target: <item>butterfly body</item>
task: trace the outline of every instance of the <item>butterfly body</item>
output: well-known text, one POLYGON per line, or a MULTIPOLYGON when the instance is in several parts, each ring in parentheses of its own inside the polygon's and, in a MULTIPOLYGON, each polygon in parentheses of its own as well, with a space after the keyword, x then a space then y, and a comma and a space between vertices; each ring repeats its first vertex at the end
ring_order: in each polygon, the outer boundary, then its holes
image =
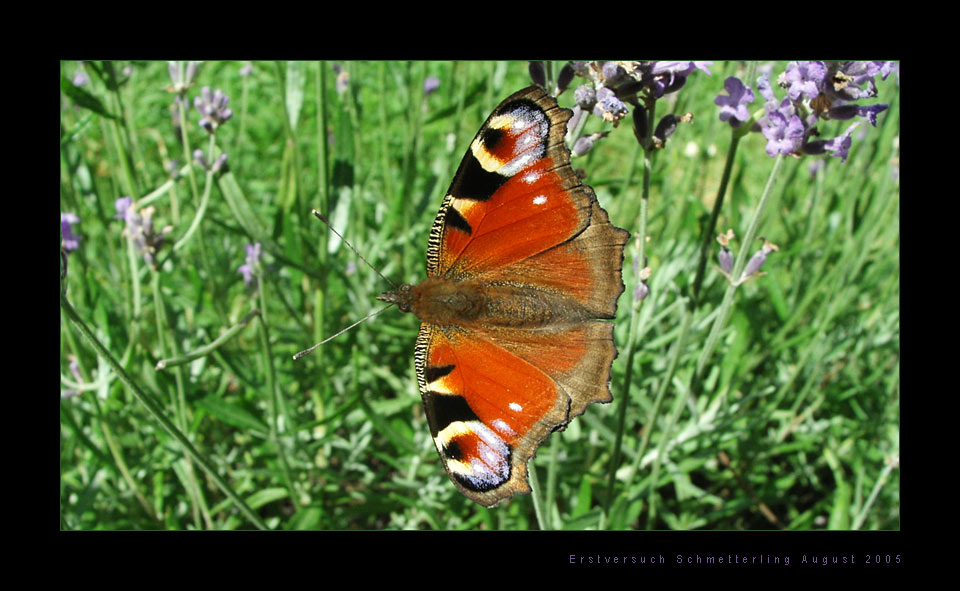
POLYGON ((427 278, 417 285, 406 285, 378 297, 416 315, 422 322, 415 350, 418 382, 432 436, 450 478, 465 495, 488 508, 517 493, 528 493, 527 465, 542 440, 580 414, 592 403, 612 401, 608 385, 612 362, 616 355, 612 325, 617 300, 624 288, 621 277, 624 245, 630 234, 612 225, 593 193, 572 171, 563 139, 570 113, 538 87, 529 87, 503 100, 482 126, 459 167, 432 228, 427 251, 427 278))
MULTIPOLYGON (((574 299, 566 295, 528 286, 497 283, 474 279, 458 281, 441 278, 429 278, 416 285, 401 289, 399 293, 408 295, 396 298, 399 307, 403 310, 412 312, 422 321, 431 324, 481 329, 489 327, 514 327, 533 328, 566 325, 598 317, 574 299)), ((386 296, 386 301, 393 301, 386 296)))

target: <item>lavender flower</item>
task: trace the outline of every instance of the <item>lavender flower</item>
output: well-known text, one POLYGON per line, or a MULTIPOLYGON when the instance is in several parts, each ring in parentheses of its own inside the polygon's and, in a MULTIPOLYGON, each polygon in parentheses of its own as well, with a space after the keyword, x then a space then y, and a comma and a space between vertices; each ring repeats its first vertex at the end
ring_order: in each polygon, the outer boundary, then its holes
MULTIPOLYGON (((71 355, 69 356, 70 360, 68 367, 71 374, 75 381, 79 383, 83 381, 79 365, 75 357, 71 355)), ((71 389, 66 389, 61 392, 61 398, 70 398, 79 395, 79 391, 71 389)))
POLYGON ((184 108, 184 111, 188 111, 190 107, 189 102, 180 95, 175 95, 173 104, 170 105, 170 112, 172 125, 177 139, 182 142, 182 137, 181 133, 182 127, 180 105, 182 104, 184 108))
POLYGON ((211 93, 210 86, 205 86, 201 91, 201 95, 194 98, 194 106, 201 115, 200 126, 204 128, 208 133, 213 134, 224 123, 232 117, 233 113, 231 109, 226 106, 230 99, 219 89, 211 93))
MULTIPOLYGON (((687 115, 670 115, 660 120, 657 130, 663 132, 658 137, 661 141, 646 142, 646 127, 645 115, 637 112, 652 107, 654 102, 666 94, 679 90, 691 74, 698 70, 708 73, 711 62, 687 61, 597 61, 593 62, 574 61, 567 63, 566 74, 572 73, 587 79, 591 83, 579 86, 575 92, 575 98, 578 106, 585 111, 590 112, 615 126, 630 113, 629 105, 633 107, 635 134, 646 150, 663 147, 663 141, 676 127, 675 123, 689 120, 687 115)), ((566 81, 559 88, 566 88, 566 81)))
POLYGON ((254 72, 253 67, 251 62, 247 62, 239 71, 240 76, 245 77, 249 77, 254 72))
POLYGON ((685 85, 687 77, 699 69, 710 76, 709 67, 714 62, 708 61, 656 61, 649 63, 649 76, 646 83, 655 98, 677 91, 685 85))
POLYGON ((201 168, 205 170, 209 168, 209 165, 203 152, 201 149, 195 149, 193 153, 194 159, 201 168))
POLYGON ((766 151, 771 157, 781 154, 791 154, 795 152, 801 147, 804 137, 804 128, 802 120, 795 114, 789 100, 785 99, 779 108, 768 113, 760 122, 763 134, 768 140, 766 151))
POLYGON ((238 272, 242 274, 244 282, 248 288, 255 288, 254 277, 260 270, 260 262, 262 255, 262 250, 261 245, 258 241, 257 243, 247 243, 245 247, 247 254, 245 263, 238 268, 238 272))
POLYGON ((742 283, 751 277, 757 274, 764 264, 769 253, 780 250, 778 246, 766 240, 761 238, 763 245, 761 249, 754 254, 748 262, 741 276, 739 283, 742 283))
POLYGON ((720 251, 718 254, 718 260, 723 270, 728 274, 732 271, 734 260, 733 254, 731 250, 725 246, 722 246, 720 251))
POLYGON ((74 232, 74 226, 80 222, 80 218, 72 213, 61 213, 61 225, 62 247, 66 252, 70 252, 78 248, 81 237, 74 232))
POLYGON ((601 74, 606 84, 611 86, 615 86, 624 81, 627 74, 624 68, 615 61, 608 61, 603 63, 601 70, 601 74))
POLYGON ((182 96, 192 85, 200 62, 194 61, 187 62, 185 68, 183 62, 177 61, 170 61, 168 64, 168 72, 171 78, 172 84, 167 90, 182 96))
POLYGON ((607 136, 610 132, 597 132, 586 136, 580 137, 575 144, 572 153, 575 156, 582 156, 592 149, 597 140, 607 136))
POLYGON ((783 77, 784 81, 788 84, 787 94, 792 101, 800 100, 802 94, 811 99, 820 95, 820 88, 828 71, 821 61, 794 61, 789 63, 783 77))
POLYGON ((81 70, 77 70, 74 75, 72 79, 72 83, 76 86, 80 87, 85 85, 89 83, 89 76, 85 72, 81 70))
POLYGON ((212 166, 210 166, 202 150, 196 149, 193 153, 194 159, 201 168, 211 171, 215 173, 225 169, 226 167, 226 162, 228 157, 226 152, 221 153, 214 162, 212 166))
POLYGON ((717 240, 721 245, 721 249, 718 255, 718 260, 724 274, 729 278, 729 274, 732 270, 734 263, 734 259, 732 251, 729 249, 729 245, 735 236, 732 229, 728 229, 726 233, 717 236, 717 240))
POLYGON ((589 136, 579 137, 572 150, 572 154, 575 156, 582 156, 591 150, 594 144, 594 140, 589 136))
POLYGON ((439 88, 440 84, 440 80, 435 76, 428 76, 424 81, 423 90, 424 96, 428 96, 434 92, 439 88))
POLYGON ((613 90, 606 87, 601 87, 597 92, 597 102, 594 106, 593 110, 593 114, 603 119, 604 121, 617 123, 621 119, 627 115, 629 111, 622 101, 617 98, 613 90))
POLYGON ((633 262, 633 269, 635 274, 637 275, 638 281, 633 291, 634 302, 639 302, 645 299, 649 294, 650 290, 647 281, 652 276, 652 271, 650 267, 646 265, 643 269, 639 269, 639 260, 635 258, 633 262))
POLYGON ((635 287, 633 293, 633 298, 635 302, 643 301, 649 294, 649 288, 648 284, 644 281, 639 281, 635 287))
POLYGON ((219 172, 222 170, 226 171, 227 169, 226 162, 228 158, 228 155, 225 151, 218 156, 213 165, 211 169, 214 173, 219 172))
MULTIPOLYGON (((887 109, 890 106, 886 104, 877 104, 866 106, 860 106, 855 104, 840 104, 834 103, 827 112, 827 117, 832 120, 849 120, 856 116, 865 117, 875 128, 877 123, 877 115, 887 109)), ((837 102, 842 103, 842 101, 837 102)))
POLYGON ((138 212, 133 206, 133 198, 126 196, 116 200, 115 208, 118 213, 115 218, 124 220, 126 224, 124 233, 132 239, 136 248, 142 255, 148 265, 152 268, 156 268, 156 253, 163 244, 165 236, 173 229, 169 225, 159 232, 155 230, 153 219, 155 209, 151 206, 138 212))
POLYGON ((720 121, 729 121, 732 127, 739 127, 751 117, 747 104, 752 103, 755 98, 752 90, 743 84, 738 78, 731 76, 725 80, 724 87, 729 96, 718 95, 714 101, 717 106, 721 107, 719 117, 720 121))
POLYGON ((675 132, 679 123, 688 123, 693 120, 693 116, 690 112, 679 116, 672 114, 668 114, 661 118, 654 131, 653 137, 654 147, 661 148, 665 145, 666 140, 675 132))
POLYGON ((590 85, 584 84, 577 87, 574 92, 574 98, 577 104, 584 110, 592 111, 597 101, 597 91, 590 85))
POLYGON ((841 158, 841 162, 845 164, 852 141, 850 137, 853 131, 859 124, 859 122, 853 122, 842 135, 826 142, 825 147, 826 151, 831 152, 832 156, 841 158))
POLYGON ((874 77, 886 68, 888 75, 893 66, 885 66, 885 62, 873 61, 827 61, 827 74, 823 90, 829 97, 845 100, 856 100, 876 96, 877 92, 874 77))
POLYGON ((849 120, 860 116, 876 127, 878 115, 888 108, 887 104, 860 105, 853 101, 875 96, 877 92, 874 77, 879 74, 885 77, 895 69, 893 62, 878 62, 827 61, 823 62, 790 62, 785 73, 780 78, 781 84, 787 91, 788 97, 778 102, 766 73, 757 80, 757 89, 765 101, 766 116, 758 122, 767 140, 767 154, 820 155, 828 153, 845 161, 849 152, 853 126, 840 136, 830 139, 817 139, 821 132, 816 128, 820 120, 849 120))

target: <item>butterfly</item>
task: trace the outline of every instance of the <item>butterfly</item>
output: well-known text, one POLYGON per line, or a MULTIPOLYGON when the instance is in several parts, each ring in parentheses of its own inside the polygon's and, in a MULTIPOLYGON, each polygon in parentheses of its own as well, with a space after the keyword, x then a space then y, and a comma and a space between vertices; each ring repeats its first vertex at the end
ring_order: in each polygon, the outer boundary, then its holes
POLYGON ((488 508, 518 493, 529 493, 528 464, 542 440, 594 404, 612 401, 609 384, 612 363, 617 354, 613 338, 617 301, 624 289, 622 278, 623 250, 630 233, 612 225, 590 186, 583 185, 570 166, 570 153, 563 141, 572 111, 560 108, 554 98, 534 85, 509 96, 492 112, 470 145, 445 196, 430 233, 427 249, 427 278, 417 285, 405 285, 377 297, 422 320, 414 351, 417 380, 431 434, 448 475, 463 495, 488 508))

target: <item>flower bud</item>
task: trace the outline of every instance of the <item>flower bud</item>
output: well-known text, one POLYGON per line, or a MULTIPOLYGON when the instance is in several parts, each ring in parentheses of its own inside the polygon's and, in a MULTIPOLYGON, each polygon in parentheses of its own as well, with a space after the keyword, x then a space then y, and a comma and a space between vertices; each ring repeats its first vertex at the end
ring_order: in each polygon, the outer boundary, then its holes
POLYGON ((558 76, 557 83, 557 87, 558 95, 562 93, 568 88, 574 77, 575 73, 574 67, 571 62, 567 62, 562 68, 558 76))
POLYGON ((211 169, 214 172, 219 172, 227 169, 226 163, 228 156, 226 152, 221 153, 215 161, 211 169))
POLYGON ((594 88, 588 84, 584 84, 577 87, 574 92, 574 97, 577 104, 583 109, 587 111, 592 110, 597 101, 597 94, 594 88))
POLYGON ((726 246, 722 246, 720 251, 718 254, 718 259, 721 267, 726 273, 730 273, 733 267, 734 261, 733 253, 726 246))
POLYGON ((636 107, 633 112, 634 134, 638 142, 643 145, 646 140, 648 129, 646 110, 642 105, 636 107))
POLYGON ((206 169, 208 168, 208 163, 201 149, 196 149, 193 153, 194 160, 199 164, 201 168, 206 169))
POLYGON ((545 67, 542 61, 530 61, 528 69, 532 81, 538 86, 542 88, 546 88, 546 76, 545 67))

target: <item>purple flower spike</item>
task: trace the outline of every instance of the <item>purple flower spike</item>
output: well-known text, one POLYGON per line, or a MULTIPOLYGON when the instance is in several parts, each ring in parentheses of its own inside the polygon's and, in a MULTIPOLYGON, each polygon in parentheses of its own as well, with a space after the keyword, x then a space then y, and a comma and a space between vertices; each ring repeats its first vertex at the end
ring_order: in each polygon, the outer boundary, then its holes
POLYGON ((429 76, 424 80, 423 92, 425 96, 428 96, 434 92, 439 88, 440 84, 440 80, 435 76, 429 76))
POLYGON ((738 78, 731 76, 726 79, 724 87, 729 96, 719 95, 713 100, 717 106, 721 107, 719 117, 721 121, 729 121, 733 127, 738 127, 750 118, 750 113, 746 105, 752 103, 755 98, 752 90, 744 85, 738 78))
POLYGON ((80 222, 80 218, 72 213, 61 213, 61 232, 63 240, 63 249, 68 252, 78 249, 81 237, 74 232, 74 226, 80 222))
POLYGON ((115 201, 115 207, 118 213, 115 218, 124 220, 126 225, 124 233, 132 239, 135 247, 143 256, 146 263, 152 268, 156 268, 156 253, 164 243, 165 235, 171 231, 173 227, 167 226, 157 233, 153 219, 155 210, 152 206, 139 211, 132 206, 133 202, 132 197, 121 197, 115 201))
POLYGON ((824 64, 818 61, 789 62, 783 79, 789 84, 787 94, 793 100, 800 100, 802 94, 811 100, 820 95, 819 89, 826 75, 827 70, 824 64))
POLYGON ((768 155, 773 157, 779 154, 790 154, 796 152, 802 144, 804 137, 804 127, 800 118, 796 115, 787 116, 779 110, 768 114, 762 126, 762 131, 768 142, 766 148, 768 155))
POLYGON ((250 244, 250 242, 244 246, 247 253, 245 264, 238 267, 238 272, 242 274, 245 284, 249 287, 254 287, 254 276, 259 269, 262 252, 261 244, 259 242, 250 244))
POLYGON ((201 115, 201 120, 199 124, 209 133, 214 133, 224 123, 231 118, 233 114, 232 110, 226 107, 229 98, 219 89, 212 93, 208 85, 201 90, 201 95, 194 98, 194 105, 196 109, 201 115))

